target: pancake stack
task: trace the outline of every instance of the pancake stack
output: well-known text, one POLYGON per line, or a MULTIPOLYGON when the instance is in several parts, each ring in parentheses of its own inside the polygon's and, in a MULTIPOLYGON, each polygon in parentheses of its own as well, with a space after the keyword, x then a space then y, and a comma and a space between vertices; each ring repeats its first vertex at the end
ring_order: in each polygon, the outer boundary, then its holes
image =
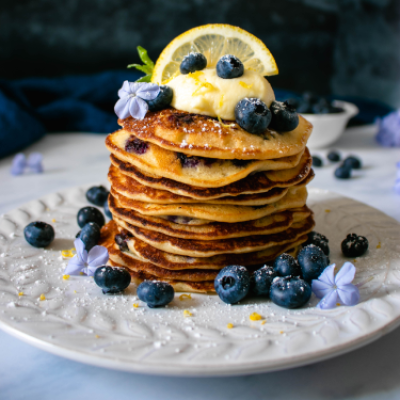
POLYGON ((145 280, 159 280, 170 283, 176 291, 199 292, 214 292, 214 278, 222 268, 228 265, 244 265, 251 271, 271 262, 285 251, 294 255, 314 226, 313 214, 306 206, 307 192, 306 185, 313 179, 312 160, 305 145, 313 127, 300 116, 300 123, 294 131, 281 133, 269 129, 259 136, 245 131, 232 121, 220 121, 208 116, 189 113, 170 108, 148 113, 142 121, 130 117, 119 121, 122 128, 106 137, 106 145, 111 153, 111 164, 108 176, 111 186, 109 206, 114 219, 103 228, 101 243, 108 248, 111 264, 129 269, 135 283, 145 280))

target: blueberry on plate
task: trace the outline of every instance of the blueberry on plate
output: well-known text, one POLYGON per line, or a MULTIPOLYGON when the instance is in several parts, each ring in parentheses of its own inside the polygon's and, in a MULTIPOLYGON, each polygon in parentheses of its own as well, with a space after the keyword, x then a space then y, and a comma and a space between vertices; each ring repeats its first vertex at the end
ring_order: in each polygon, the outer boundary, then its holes
POLYGON ((98 242, 100 238, 100 227, 94 222, 88 222, 81 230, 78 237, 81 239, 84 244, 87 251, 90 251, 98 242))
POLYGON ((54 240, 55 234, 54 230, 52 226, 44 222, 37 221, 29 224, 24 228, 24 236, 27 242, 31 245, 38 248, 42 248, 47 246, 54 240))
POLYGON ((103 206, 104 203, 108 197, 109 192, 105 187, 101 186, 94 186, 87 190, 86 195, 86 199, 91 203, 97 206, 103 206))
POLYGON ((361 169, 362 165, 361 160, 358 158, 354 156, 349 156, 343 161, 343 165, 349 168, 354 169, 361 169))
POLYGON ((271 121, 271 112, 264 102, 257 98, 244 98, 238 102, 235 108, 235 118, 240 127, 249 132, 255 134, 259 134, 264 133, 271 121))
POLYGON ((339 178, 340 179, 349 179, 351 176, 351 168, 345 165, 339 166, 341 167, 336 168, 334 173, 335 177, 339 178))
POLYGON ((129 249, 127 243, 128 239, 129 239, 127 235, 122 233, 120 234, 115 235, 115 239, 114 237, 115 242, 118 246, 121 251, 128 251, 129 249))
POLYGON ((269 127, 279 132, 285 132, 294 130, 299 124, 299 117, 297 113, 295 108, 290 105, 287 101, 283 102, 273 101, 270 107, 272 118, 269 127))
POLYGON ((100 227, 102 227, 105 223, 105 219, 103 215, 97 208, 88 206, 90 207, 85 207, 79 210, 77 217, 77 221, 79 226, 82 228, 89 222, 94 222, 100 227))
POLYGON ((221 78, 226 79, 230 79, 237 78, 243 75, 244 71, 244 66, 242 62, 234 55, 227 54, 222 56, 217 63, 216 67, 217 75, 221 78))
POLYGON ((221 300, 228 304, 234 304, 245 298, 249 291, 250 287, 250 276, 247 269, 243 266, 232 265, 226 267, 221 270, 217 276, 214 281, 214 285, 215 289, 221 300))
POLYGON ((137 290, 137 294, 140 300, 146 303, 150 308, 161 307, 166 305, 170 303, 174 298, 174 288, 169 284, 165 282, 155 281, 144 281, 138 286, 137 290))
POLYGON ((127 270, 123 268, 107 266, 103 266, 96 269, 94 275, 94 280, 97 285, 101 288, 104 294, 109 293, 111 294, 120 292, 127 288, 131 281, 131 276, 127 270))
POLYGON ((363 255, 368 249, 369 244, 366 237, 360 236, 354 233, 352 233, 347 235, 346 239, 342 240, 341 247, 342 251, 345 256, 350 258, 359 257, 363 255))
POLYGON ((270 288, 273 280, 277 275, 273 267, 265 265, 264 266, 254 272, 255 273, 251 276, 250 289, 251 293, 257 296, 264 296, 269 297, 270 292, 270 288))
POLYGON ((104 203, 103 207, 105 215, 110 219, 114 219, 113 218, 112 214, 109 208, 108 197, 107 199, 104 203))
POLYGON ((326 256, 320 247, 313 244, 310 244, 302 249, 298 255, 298 261, 301 269, 302 275, 305 280, 310 282, 313 279, 317 279, 328 265, 328 261, 326 256))
POLYGON ((173 97, 173 91, 171 87, 165 85, 161 85, 160 87, 160 91, 158 95, 155 99, 151 100, 145 100, 149 107, 150 112, 151 111, 158 111, 163 109, 167 107, 171 104, 173 97))
POLYGON ((331 105, 329 101, 325 98, 321 97, 316 103, 312 105, 311 109, 313 114, 328 114, 330 113, 331 105))
POLYGON ((275 278, 271 286, 270 293, 270 297, 273 302, 279 306, 291 309, 298 308, 304 305, 309 301, 312 292, 310 284, 304 280, 298 277, 286 276, 288 277, 279 277, 275 278))
POLYGON ((290 255, 286 253, 283 253, 275 259, 274 264, 274 269, 277 275, 282 277, 290 275, 294 276, 298 276, 302 274, 301 273, 300 267, 297 261, 290 255))
POLYGON ((201 53, 192 52, 190 53, 184 57, 180 65, 180 70, 181 74, 186 74, 193 73, 193 72, 205 69, 207 65, 207 60, 205 56, 201 53))
POLYGON ((308 240, 304 243, 304 247, 310 244, 313 244, 321 248, 326 256, 329 256, 330 252, 329 245, 329 241, 326 236, 314 231, 313 231, 308 234, 308 240))
POLYGON ((315 167, 321 167, 323 164, 323 162, 321 158, 317 156, 312 156, 312 165, 315 167))
POLYGON ((333 162, 337 162, 341 160, 341 158, 340 154, 336 151, 333 150, 329 152, 327 156, 328 159, 333 162))

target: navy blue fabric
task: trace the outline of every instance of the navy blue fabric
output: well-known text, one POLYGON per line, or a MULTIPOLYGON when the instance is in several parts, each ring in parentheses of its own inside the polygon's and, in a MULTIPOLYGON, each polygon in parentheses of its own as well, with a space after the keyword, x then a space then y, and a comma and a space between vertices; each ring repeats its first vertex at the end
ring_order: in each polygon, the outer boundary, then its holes
MULTIPOLYGON (((44 136, 47 132, 74 131, 80 131, 98 133, 108 133, 118 129, 117 120, 113 110, 114 105, 118 98, 117 92, 124 80, 135 81, 142 74, 134 71, 111 71, 88 76, 70 76, 58 78, 32 78, 13 81, 0 80, 0 158, 4 157, 21 150, 44 136)), ((376 117, 385 115, 390 112, 392 108, 380 103, 358 98, 334 96, 336 98, 354 102, 360 109, 360 114, 353 120, 357 123, 372 123, 376 117)), ((278 100, 299 95, 285 90, 276 89, 275 93, 278 100)))
POLYGON ((81 131, 97 133, 108 133, 118 129, 117 120, 113 107, 118 98, 117 92, 124 80, 134 81, 142 75, 138 72, 124 71, 113 71, 87 76, 70 76, 58 78, 32 78, 13 81, 0 80, 0 158, 4 157, 21 150, 44 136, 46 132, 75 131, 81 131))

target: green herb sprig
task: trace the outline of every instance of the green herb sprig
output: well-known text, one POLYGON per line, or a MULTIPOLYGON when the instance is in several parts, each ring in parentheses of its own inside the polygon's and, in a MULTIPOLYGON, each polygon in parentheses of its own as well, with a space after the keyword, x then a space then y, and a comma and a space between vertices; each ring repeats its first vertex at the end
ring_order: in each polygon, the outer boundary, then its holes
POLYGON ((137 47, 138 53, 140 58, 143 63, 143 65, 137 64, 131 64, 126 67, 129 68, 135 68, 140 71, 146 74, 142 77, 137 80, 137 82, 150 82, 154 68, 154 62, 149 58, 147 50, 140 46, 137 47))

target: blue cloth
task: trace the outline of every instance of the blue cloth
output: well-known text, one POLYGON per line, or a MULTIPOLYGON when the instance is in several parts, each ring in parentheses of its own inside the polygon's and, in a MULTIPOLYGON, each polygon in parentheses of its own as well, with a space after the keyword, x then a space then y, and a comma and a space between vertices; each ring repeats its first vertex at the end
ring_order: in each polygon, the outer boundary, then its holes
POLYGON ((0 80, 0 158, 21 150, 44 136, 46 132, 77 131, 100 133, 112 132, 118 129, 117 118, 113 109, 118 97, 117 91, 121 87, 124 80, 135 81, 142 75, 138 72, 124 71, 111 71, 88 76, 70 76, 58 78, 32 78, 12 81, 0 80))
MULTIPOLYGON (((135 81, 142 74, 134 71, 111 71, 93 75, 83 76, 71 76, 56 78, 32 78, 13 81, 0 80, 0 158, 4 157, 21 150, 44 136, 46 132, 79 131, 98 133, 106 133, 118 130, 117 119, 113 109, 118 97, 117 92, 124 80, 135 81)), ((377 116, 383 116, 390 112, 392 108, 382 104, 364 99, 334 96, 337 98, 353 102, 360 108, 360 114, 355 118, 356 123, 372 123, 377 116)), ((276 89, 275 92, 278 100, 298 95, 289 91, 276 89)))

